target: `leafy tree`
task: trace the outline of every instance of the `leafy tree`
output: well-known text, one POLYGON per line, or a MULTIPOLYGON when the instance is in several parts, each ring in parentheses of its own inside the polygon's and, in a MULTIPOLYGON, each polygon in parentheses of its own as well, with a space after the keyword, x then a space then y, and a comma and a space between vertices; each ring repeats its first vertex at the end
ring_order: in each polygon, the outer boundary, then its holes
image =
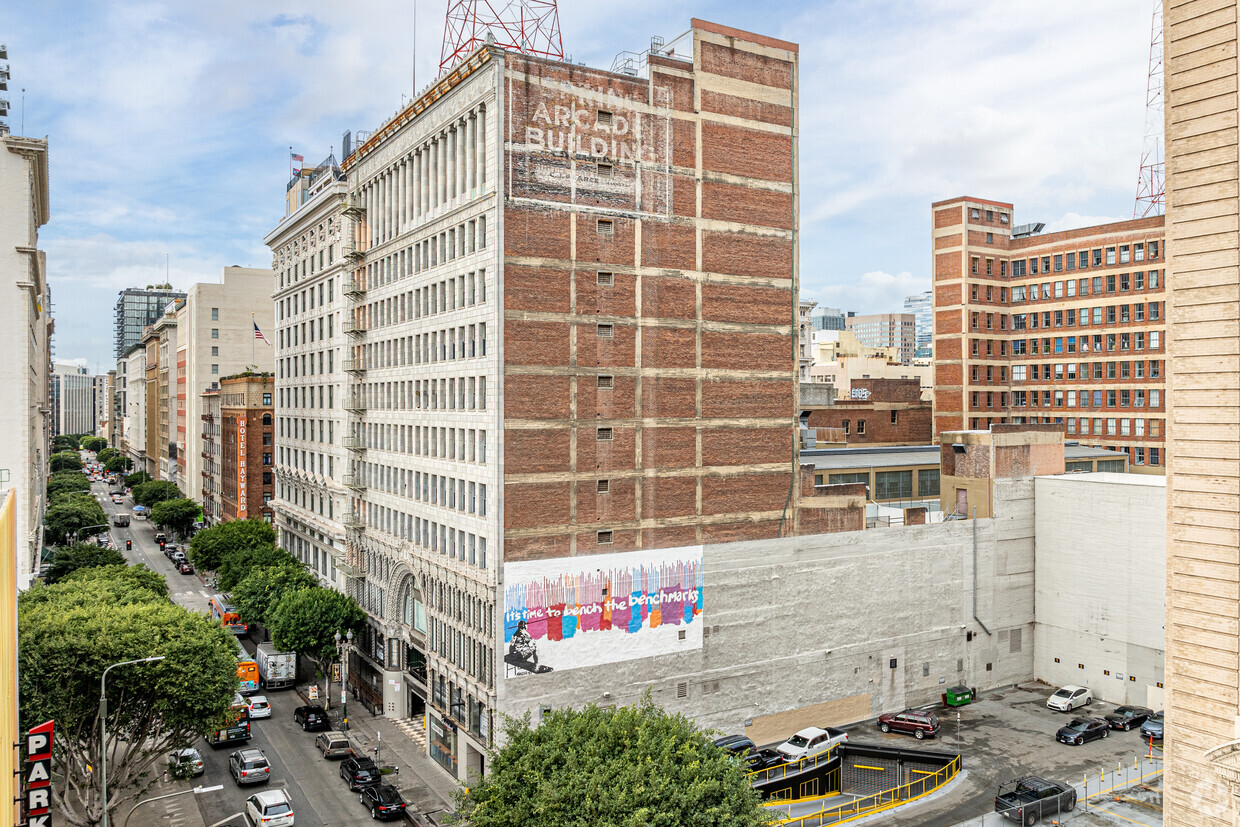
POLYGON ((244 620, 268 625, 268 616, 271 608, 286 594, 293 591, 317 587, 317 579, 293 558, 294 565, 278 565, 254 568, 230 590, 230 599, 244 620))
POLYGON ((106 439, 99 437, 89 436, 84 438, 80 442, 80 447, 85 450, 97 453, 107 448, 108 444, 106 439))
POLYGON ((330 589, 318 587, 288 591, 269 609, 265 623, 272 635, 273 644, 281 651, 295 651, 313 661, 323 674, 329 674, 330 664, 337 658, 337 646, 334 636, 337 632, 343 635, 350 631, 357 633, 365 622, 366 614, 352 597, 330 589))
POLYGON ((505 719, 506 745, 491 754, 488 775, 457 793, 457 821, 476 827, 584 827, 591 824, 631 827, 677 827, 681 825, 744 827, 769 823, 758 796, 744 778, 744 766, 716 747, 683 715, 670 715, 655 705, 648 692, 639 705, 603 710, 593 703, 582 710, 562 709, 544 715, 539 727, 531 729, 529 712, 521 719, 505 719))
POLYGON ((55 545, 59 545, 72 535, 76 539, 79 533, 92 526, 106 526, 108 521, 105 513, 95 498, 82 494, 68 494, 49 506, 45 513, 48 541, 55 545))
POLYGON ((180 498, 181 493, 176 484, 169 481, 147 481, 134 487, 132 493, 135 503, 150 507, 162 501, 180 498))
POLYGON ((184 536, 189 532, 201 513, 200 507, 194 500, 186 498, 177 498, 162 501, 155 504, 151 513, 151 519, 155 524, 166 527, 179 536, 184 536))
POLYGON ((56 592, 60 595, 57 599, 64 600, 67 593, 78 593, 84 595, 98 591, 98 596, 116 602, 126 596, 147 592, 156 597, 167 598, 169 594, 167 579, 161 574, 151 570, 143 564, 134 565, 80 568, 69 575, 59 583, 56 592))
POLYGON ((52 450, 56 452, 61 452, 76 451, 79 446, 79 441, 77 437, 73 435, 58 435, 52 439, 52 450))
POLYGON ((47 497, 50 503, 59 495, 73 493, 90 493, 90 483, 86 476, 76 471, 62 471, 52 474, 49 478, 47 484, 47 497))
POLYGON ((250 519, 218 524, 198 532, 190 543, 190 557, 195 566, 204 571, 215 571, 219 569, 228 553, 242 550, 255 551, 274 547, 275 533, 271 525, 262 520, 250 519))
POLYGON ((115 448, 105 447, 96 452, 96 461, 105 464, 111 459, 119 455, 119 452, 115 448))
POLYGON ((125 567, 102 567, 80 572, 53 586, 36 586, 18 596, 21 727, 27 728, 52 718, 57 722, 57 748, 53 757, 52 806, 67 823, 83 827, 99 823, 103 808, 98 772, 92 772, 104 750, 99 737, 98 699, 103 669, 118 662, 162 655, 163 662, 125 666, 108 674, 108 811, 113 814, 147 793, 159 777, 167 753, 225 725, 237 685, 235 651, 231 634, 207 618, 174 605, 164 596, 147 588, 140 579, 130 577, 125 567))
MULTIPOLYGON (((133 466, 133 461, 128 457, 116 455, 112 457, 105 462, 105 470, 109 473, 122 473, 131 470, 133 466)), ((145 478, 149 479, 145 472, 141 472, 145 478)))
POLYGON ((124 482, 127 487, 133 488, 145 482, 151 481, 152 477, 144 471, 139 471, 128 475, 124 478, 124 482))
POLYGON ((50 471, 53 473, 66 470, 77 471, 81 471, 83 468, 82 460, 75 450, 68 450, 55 453, 51 455, 49 462, 50 471))
POLYGON ((80 543, 75 545, 58 547, 53 556, 45 579, 48 584, 53 584, 79 569, 103 566, 126 565, 126 560, 119 550, 99 547, 93 543, 80 543))
POLYGON ((254 570, 271 567, 300 567, 301 563, 287 551, 270 546, 253 549, 238 548, 226 553, 217 570, 216 586, 223 591, 229 592, 242 580, 254 570))

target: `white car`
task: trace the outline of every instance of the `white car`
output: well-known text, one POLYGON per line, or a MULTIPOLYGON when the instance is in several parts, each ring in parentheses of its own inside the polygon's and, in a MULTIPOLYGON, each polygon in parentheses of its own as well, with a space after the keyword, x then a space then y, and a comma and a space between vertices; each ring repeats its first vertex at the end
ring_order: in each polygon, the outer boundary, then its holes
POLYGON ((272 714, 272 710, 267 698, 263 695, 252 695, 246 698, 246 703, 250 718, 269 718, 272 714))
POLYGON ((1068 685, 1059 689, 1047 699, 1047 708, 1063 712, 1070 712, 1082 706, 1092 705, 1092 692, 1087 688, 1075 685, 1068 685))
POLYGON ((817 727, 808 727, 798 732, 775 749, 787 762, 793 762, 825 751, 837 744, 848 740, 847 734, 841 730, 831 729, 824 729, 817 727))
POLYGON ((245 812, 248 822, 255 827, 294 827, 294 815, 291 800, 283 789, 271 789, 251 795, 246 801, 245 812))

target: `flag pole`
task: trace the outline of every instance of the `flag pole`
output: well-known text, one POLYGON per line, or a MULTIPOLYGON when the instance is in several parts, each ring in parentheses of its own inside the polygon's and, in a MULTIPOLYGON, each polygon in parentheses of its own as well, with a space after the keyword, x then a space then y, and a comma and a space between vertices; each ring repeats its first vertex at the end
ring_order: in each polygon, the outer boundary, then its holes
MULTIPOLYGON (((254 342, 256 339, 253 329, 251 334, 252 356, 252 361, 255 372, 257 372, 257 368, 254 342)), ((256 322, 254 317, 254 313, 252 313, 252 326, 256 331, 256 322)), ((291 170, 290 172, 290 178, 291 176, 291 170)))

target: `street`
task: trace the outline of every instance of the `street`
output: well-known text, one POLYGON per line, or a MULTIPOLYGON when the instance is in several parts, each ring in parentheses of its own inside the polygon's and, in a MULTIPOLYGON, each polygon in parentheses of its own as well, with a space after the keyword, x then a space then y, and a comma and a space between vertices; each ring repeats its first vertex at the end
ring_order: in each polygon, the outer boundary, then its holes
MULTIPOLYGON (((293 724, 293 710, 302 703, 292 690, 279 690, 265 693, 272 706, 272 718, 251 720, 252 738, 248 745, 238 743, 214 748, 201 739, 192 745, 202 754, 206 767, 205 773, 190 782, 170 782, 166 792, 194 786, 224 785, 220 791, 193 796, 205 825, 246 823, 241 815, 247 796, 262 789, 283 788, 290 794, 298 827, 335 827, 370 819, 355 793, 350 793, 339 775, 340 762, 322 759, 313 744, 316 733, 306 733, 293 724), (251 787, 239 787, 228 774, 228 754, 245 746, 262 750, 273 768, 270 782, 251 787)), ((173 601, 189 610, 205 613, 210 594, 197 575, 181 575, 161 552, 154 538, 155 528, 146 520, 135 520, 126 528, 110 527, 113 542, 132 564, 141 563, 165 576, 173 601), (125 540, 133 540, 133 549, 125 551, 125 540)), ((130 821, 132 827, 168 822, 178 823, 173 811, 186 809, 183 797, 141 806, 130 821)), ((131 513, 132 503, 128 495, 120 505, 112 504, 106 483, 96 483, 91 486, 108 515, 131 513)), ((240 639, 251 653, 255 645, 247 638, 240 639)), ((115 819, 120 826, 127 807, 115 819)))

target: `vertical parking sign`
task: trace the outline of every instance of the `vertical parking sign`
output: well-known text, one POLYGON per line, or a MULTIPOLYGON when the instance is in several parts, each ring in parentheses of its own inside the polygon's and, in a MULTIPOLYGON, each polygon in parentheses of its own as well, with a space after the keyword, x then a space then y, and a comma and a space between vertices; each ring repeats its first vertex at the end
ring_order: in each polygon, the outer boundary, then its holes
POLYGON ((50 810, 52 745, 54 722, 49 721, 30 730, 26 737, 26 764, 24 772, 26 827, 51 827, 52 821, 50 810))

